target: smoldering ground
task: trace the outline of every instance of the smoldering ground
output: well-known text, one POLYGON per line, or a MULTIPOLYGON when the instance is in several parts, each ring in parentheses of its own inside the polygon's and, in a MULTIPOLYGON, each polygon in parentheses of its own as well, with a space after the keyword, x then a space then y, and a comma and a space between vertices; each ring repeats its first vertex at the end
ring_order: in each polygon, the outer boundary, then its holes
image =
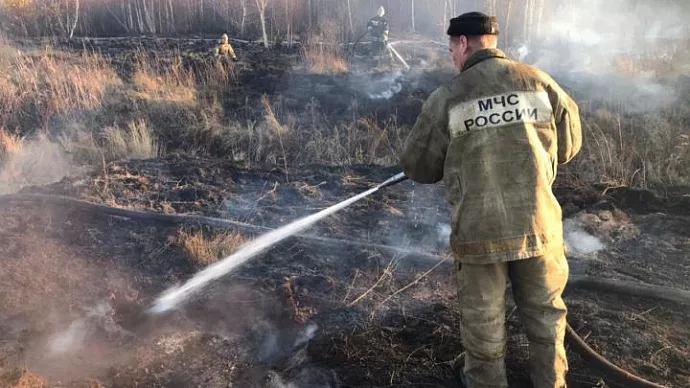
MULTIPOLYGON (((2 318, 3 351, 10 355, 6 370, 10 376, 22 365, 51 379, 66 381, 95 377, 114 386, 162 385, 247 386, 336 386, 337 379, 364 386, 417 382, 444 374, 461 348, 452 303, 453 288, 449 270, 433 271, 418 283, 412 283, 436 263, 412 261, 374 249, 357 249, 292 240, 257 259, 226 282, 217 283, 181 310, 161 320, 142 319, 140 313, 159 292, 188 278, 199 269, 173 241, 177 229, 97 215, 81 217, 64 210, 31 206, 4 210, 3 257, 13 258, 2 273, 14 273, 2 285, 22 297, 2 311, 17 312, 2 318)), ((186 158, 108 164, 101 172, 34 190, 72 195, 121 206, 179 212, 190 211, 226 216, 274 227, 324 208, 398 171, 371 166, 357 172, 301 167, 299 158, 278 151, 270 160, 285 170, 236 174, 237 167, 219 162, 186 158), (111 194, 102 194, 105 180, 111 194)), ((228 115, 251 111, 243 120, 263 120, 266 113, 257 96, 268 91, 281 125, 295 124, 302 132, 333 127, 332 123, 372 121, 361 126, 380 137, 393 131, 392 122, 410 128, 426 95, 454 75, 451 69, 426 70, 423 64, 406 73, 376 69, 337 75, 271 73, 266 81, 257 81, 256 90, 223 102, 228 115)), ((360 204, 318 225, 312 232, 325 236, 419 248, 433 252, 445 252, 448 212, 440 191, 428 196, 409 183, 360 204)), ((604 244, 615 249, 593 252, 598 244, 580 246, 577 239, 595 242, 589 234, 596 223, 579 223, 570 241, 578 256, 592 258, 578 268, 605 276, 626 276, 670 285, 683 283, 682 238, 654 225, 665 220, 662 216, 647 231, 665 236, 665 244, 657 244, 631 234, 624 246, 617 241, 621 227, 604 244)), ((540 62, 581 100, 586 119, 599 107, 615 114, 600 127, 627 130, 617 110, 652 113, 678 100, 667 101, 666 86, 683 87, 638 74, 626 75, 611 83, 610 69, 573 66, 562 71, 540 62)), ((591 340, 614 352, 636 369, 649 371, 649 359, 659 360, 654 377, 672 379, 683 387, 681 374, 663 373, 682 364, 684 347, 683 325, 670 326, 661 316, 655 323, 669 333, 655 332, 657 340, 627 335, 635 326, 621 330, 632 307, 623 308, 612 318, 587 301, 573 304, 583 318, 577 321, 583 329, 601 333, 591 340), (617 347, 617 342, 642 349, 644 354, 617 347), (600 325, 588 324, 598 310, 600 325), (673 348, 661 343, 677 335, 673 348)), ((520 365, 524 344, 511 337, 511 365, 520 365)), ((582 215, 597 222, 619 220, 616 215, 597 212, 582 215)), ((588 380, 591 373, 575 360, 573 378, 588 380)), ((360 144, 336 155, 353 155, 370 149, 360 144)), ((666 116, 657 115, 657 121, 670 127, 683 129, 666 116)), ((359 159, 325 158, 319 162, 347 164, 359 159)), ((380 148, 367 162, 384 164, 380 148)), ((631 311, 648 320, 650 307, 631 311)), ((575 63, 578 57, 577 45, 567 51, 575 63)), ((534 49, 535 40, 527 44, 530 53, 550 53, 534 49)), ((344 149, 347 138, 327 151, 344 149)), ((652 166, 649 159, 642 164, 649 177, 652 166)), ((442 46, 435 55, 448 55, 442 46)), ((299 154, 309 150, 300 143, 299 154)), ((409 56, 402 44, 395 47, 409 56)))
POLYGON ((162 257, 160 242, 147 242, 152 232, 165 239, 165 234, 175 232, 153 226, 112 223, 94 215, 77 218, 80 213, 42 208, 39 212, 19 206, 4 212, 3 236, 10 238, 2 251, 9 259, 2 261, 3 273, 9 274, 2 283, 4 311, 13 312, 1 317, 4 361, 0 375, 4 384, 12 384, 17 368, 27 368, 53 384, 59 381, 70 386, 89 379, 96 379, 117 387, 162 380, 170 384, 190 384, 204 380, 217 382, 207 386, 227 386, 229 381, 240 381, 240 386, 305 386, 324 387, 337 379, 328 371, 310 364, 304 349, 320 328, 312 322, 296 322, 288 312, 280 287, 260 286, 238 279, 214 285, 195 301, 164 317, 153 317, 143 312, 166 281, 159 276, 183 276, 193 271, 185 256, 173 250, 162 257), (198 371, 199 376, 183 376, 179 364, 198 371), (27 213, 34 214, 26 228, 17 223, 27 213), (108 244, 116 239, 123 243, 118 250, 108 244), (111 230, 106 235, 101 228, 108 223, 111 230), (276 381, 266 385, 269 378, 276 381))
MULTIPOLYGON (((90 377, 114 387, 138 385, 337 386, 338 381, 354 386, 387 386, 391 380, 410 386, 438 383, 449 374, 450 365, 461 349, 450 260, 433 270, 437 263, 372 248, 307 240, 289 240, 251 261, 228 278, 215 282, 179 310, 160 319, 141 319, 141 312, 168 286, 182 283, 202 267, 178 244, 179 226, 112 217, 59 205, 56 209, 28 202, 20 206, 0 206, 4 221, 1 237, 11 243, 2 246, 4 257, 19 257, 5 273, 17 273, 17 278, 2 284, 16 290, 25 300, 2 311, 20 311, 3 319, 3 351, 12 354, 12 365, 24 365, 36 374, 58 377, 61 381, 90 377), (71 366, 72 375, 60 375, 50 368, 53 365, 71 366), (59 320, 44 320, 49 308, 61 312, 59 320), (35 274, 37 291, 27 290, 26 280, 35 274), (81 344, 63 353, 49 353, 67 344, 81 344), (50 257, 40 255, 39 248, 51 242, 50 257), (24 317, 19 306, 35 306, 24 317), (124 331, 108 330, 112 322, 124 331), (19 270, 33 260, 32 270, 19 270), (105 301, 110 308, 96 310, 105 301), (42 267, 49 276, 38 276, 42 267), (72 304, 63 300, 72 294, 72 304)), ((168 160, 168 163, 129 161, 114 164, 130 174, 111 174, 111 190, 130 188, 137 178, 131 173, 146 174, 138 190, 157 184, 161 200, 170 194, 161 189, 163 182, 175 182, 170 165, 199 180, 222 178, 244 183, 230 188, 247 202, 257 202, 251 212, 237 211, 230 201, 226 215, 270 226, 283 225, 303 213, 317 210, 387 179, 396 170, 325 168, 292 172, 290 184, 281 171, 263 172, 240 171, 231 162, 217 164, 216 170, 196 168, 202 161, 168 160)), ((352 241, 396 243, 430 251, 446 252, 439 241, 446 221, 444 208, 433 209, 434 204, 443 203, 442 186, 422 186, 406 182, 342 211, 307 232, 352 241)), ((614 249, 571 256, 573 272, 622 276, 619 271, 666 284, 683 272, 682 261, 667 262, 659 256, 634 255, 650 243, 640 233, 634 233, 630 217, 610 206, 584 211, 580 199, 560 198, 582 228, 614 249), (656 273, 651 279, 647 266, 653 265, 656 273), (626 257, 616 255, 625 248, 626 257)), ((615 347, 619 334, 628 336, 640 328, 627 327, 608 336, 590 337, 602 350, 613 349, 622 355, 619 359, 638 369, 639 364, 629 351, 615 347)), ((524 340, 511 335, 509 366, 525 362, 524 340)), ((567 299, 580 314, 572 318, 584 330, 593 330, 582 313, 588 307, 578 299, 567 299)), ((573 357, 573 379, 591 380, 582 376, 590 372, 573 357)), ((661 339, 677 334, 684 327, 658 323, 676 334, 655 333, 661 339)), ((634 342, 650 352, 659 350, 637 336, 634 342)), ((517 370, 511 370, 511 381, 525 379, 517 370)), ((611 318, 616 325, 627 325, 624 317, 611 318)), ((515 314, 509 320, 513 333, 518 322, 515 314)), ((681 243, 665 235, 665 244, 681 243)), ((668 349, 669 357, 683 353, 668 349)))
MULTIPOLYGON (((18 301, 5 310, 14 312, 12 317, 3 320, 7 342, 19 344, 24 348, 11 356, 18 362, 8 364, 8 375, 20 364, 48 380, 71 384, 91 377, 118 386, 129 386, 135 382, 158 381, 187 384, 222 370, 210 380, 225 387, 229 381, 260 386, 337 387, 338 378, 329 367, 318 366, 306 350, 311 339, 324 328, 310 319, 318 311, 301 306, 304 290, 329 302, 318 304, 329 309, 342 307, 343 301, 369 304, 372 297, 381 298, 381 291, 367 292, 378 268, 400 259, 363 251, 355 254, 346 248, 320 245, 312 247, 290 243, 267 257, 261 257, 230 280, 215 284, 177 312, 154 320, 142 314, 148 303, 169 283, 187 278, 197 269, 179 248, 169 246, 170 236, 175 230, 160 230, 152 225, 132 223, 67 209, 35 207, 29 204, 6 209, 4 234, 15 242, 5 247, 16 259, 5 263, 5 272, 13 275, 2 285, 13 292, 4 294, 6 303, 16 296, 18 301), (355 282, 333 276, 344 267, 356 266, 361 272, 355 282), (190 377, 179 374, 182 363, 199 371, 201 377, 190 377), (326 275, 303 275, 323 269, 326 275)), ((407 193, 388 192, 398 203, 392 207, 387 199, 374 198, 343 216, 321 226, 321 232, 335 231, 334 236, 352 239, 347 233, 351 221, 364 221, 351 216, 366 211, 368 222, 390 225, 400 217, 407 193)), ((271 224, 287 223, 293 215, 313 211, 314 204, 324 200, 298 190, 291 196, 292 186, 281 183, 276 196, 256 203, 253 214, 264 215, 277 205, 289 211, 281 221, 270 217, 271 224)), ((333 174, 316 180, 329 183, 318 187, 329 198, 341 198, 328 191, 339 188, 342 177, 333 174)), ((376 243, 397 235, 383 230, 379 233, 361 235, 362 241, 376 243)), ((231 205, 227 210, 230 216, 243 216, 231 205)), ((438 225, 425 219, 423 225, 433 230, 438 225)), ((357 188, 364 189, 369 184, 355 179, 357 188)), ((376 173, 383 181, 391 172, 380 171, 376 173)), ((395 273, 404 273, 405 265, 399 265, 395 273)), ((358 189, 343 185, 344 193, 358 189)), ((251 192, 257 201, 263 193, 251 192)), ((361 230, 373 230, 368 225, 361 230)))

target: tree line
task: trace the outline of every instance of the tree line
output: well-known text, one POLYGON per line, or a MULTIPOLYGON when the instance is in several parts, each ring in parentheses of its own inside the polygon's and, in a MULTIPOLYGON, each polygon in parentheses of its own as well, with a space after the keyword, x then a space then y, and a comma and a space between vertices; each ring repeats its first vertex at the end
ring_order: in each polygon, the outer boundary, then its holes
POLYGON ((502 39, 526 41, 539 29, 545 12, 551 4, 551 0, 0 0, 0 28, 5 34, 16 37, 33 37, 54 36, 71 38, 77 36, 88 37, 135 36, 147 35, 162 36, 217 35, 227 31, 233 38, 260 39, 266 43, 278 40, 288 42, 305 39, 316 34, 327 34, 341 41, 354 39, 364 32, 367 21, 375 15, 379 6, 384 6, 390 21, 393 38, 397 35, 419 34, 440 39, 444 37, 449 18, 466 11, 479 10, 498 16, 503 28, 502 39))

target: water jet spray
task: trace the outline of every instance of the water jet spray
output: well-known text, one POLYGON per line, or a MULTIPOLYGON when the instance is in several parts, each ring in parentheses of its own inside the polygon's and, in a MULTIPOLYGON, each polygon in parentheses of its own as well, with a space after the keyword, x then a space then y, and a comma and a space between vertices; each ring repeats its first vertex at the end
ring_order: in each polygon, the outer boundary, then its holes
POLYGON ((162 293, 156 300, 149 310, 150 314, 161 314, 173 309, 183 302, 194 293, 202 288, 208 283, 229 273, 250 259, 256 256, 279 242, 304 230, 320 220, 376 192, 381 189, 402 182, 408 178, 402 172, 397 174, 375 187, 312 215, 300 219, 262 235, 246 244, 233 254, 199 272, 179 287, 172 287, 162 293))
POLYGON ((387 43, 386 47, 391 51, 400 62, 404 65, 407 70, 410 70, 410 66, 407 63, 397 51, 392 47, 390 43, 387 43))

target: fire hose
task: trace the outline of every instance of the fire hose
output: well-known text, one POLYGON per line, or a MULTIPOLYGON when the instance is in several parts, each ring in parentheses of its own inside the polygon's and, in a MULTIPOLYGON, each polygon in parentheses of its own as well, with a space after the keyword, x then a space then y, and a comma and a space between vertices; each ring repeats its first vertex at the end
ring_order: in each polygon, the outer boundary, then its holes
MULTIPOLYGON (((130 219, 155 221, 174 224, 199 224, 217 228, 235 227, 253 232, 265 232, 271 230, 271 228, 220 218, 192 215, 184 215, 153 213, 112 207, 68 197, 42 194, 12 194, 0 196, 0 203, 36 203, 58 205, 62 207, 73 207, 80 210, 130 219)), ((567 289, 573 288, 616 293, 629 296, 657 299, 690 306, 690 291, 657 286, 639 284, 630 282, 614 281, 584 276, 571 276, 568 282, 567 289)), ((638 388, 665 388, 667 387, 646 380, 617 366, 589 346, 568 323, 566 335, 566 340, 579 355, 607 377, 627 387, 638 388)), ((294 237, 329 244, 335 244, 388 251, 427 258, 439 259, 438 255, 391 246, 303 234, 299 234, 294 237)), ((380 189, 394 185, 407 179, 403 172, 379 184, 375 189, 380 189)))
MULTIPOLYGON (((385 43, 386 43, 385 47, 399 60, 408 71, 410 70, 410 66, 408 64, 404 59, 386 39, 385 43)), ((351 60, 354 55, 357 46, 364 37, 368 34, 368 29, 355 41, 350 50, 349 56, 351 60)))

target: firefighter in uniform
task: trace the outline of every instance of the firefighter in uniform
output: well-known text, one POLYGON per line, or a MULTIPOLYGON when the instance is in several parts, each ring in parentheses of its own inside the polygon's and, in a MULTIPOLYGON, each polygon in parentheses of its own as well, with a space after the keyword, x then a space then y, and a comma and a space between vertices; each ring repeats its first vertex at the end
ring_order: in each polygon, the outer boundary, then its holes
MULTIPOLYGON (((389 24, 388 20, 385 16, 385 9, 382 5, 378 10, 377 15, 368 21, 367 30, 373 39, 372 46, 372 50, 371 54, 376 56, 380 55, 387 50, 387 46, 389 37, 389 24)), ((392 59, 392 55, 389 51, 389 59, 392 59)))
POLYGON ((452 81, 434 91, 425 103, 419 116, 405 143, 402 162, 406 176, 419 183, 431 184, 443 180, 447 198, 451 205, 451 246, 455 257, 461 332, 465 355, 460 381, 468 388, 508 387, 504 358, 506 349, 505 308, 505 290, 508 280, 529 341, 530 377, 535 388, 566 388, 565 378, 568 367, 564 345, 567 309, 561 296, 567 281, 569 270, 565 255, 561 208, 551 190, 558 165, 568 163, 580 151, 582 139, 578 106, 550 76, 537 68, 511 60, 496 48, 499 28, 495 18, 474 11, 452 19, 447 32, 450 37, 449 46, 454 63, 460 72, 452 81))
POLYGON ((226 57, 236 62, 237 58, 233 49, 229 42, 228 34, 223 34, 221 37, 221 43, 215 49, 215 56, 226 57))

